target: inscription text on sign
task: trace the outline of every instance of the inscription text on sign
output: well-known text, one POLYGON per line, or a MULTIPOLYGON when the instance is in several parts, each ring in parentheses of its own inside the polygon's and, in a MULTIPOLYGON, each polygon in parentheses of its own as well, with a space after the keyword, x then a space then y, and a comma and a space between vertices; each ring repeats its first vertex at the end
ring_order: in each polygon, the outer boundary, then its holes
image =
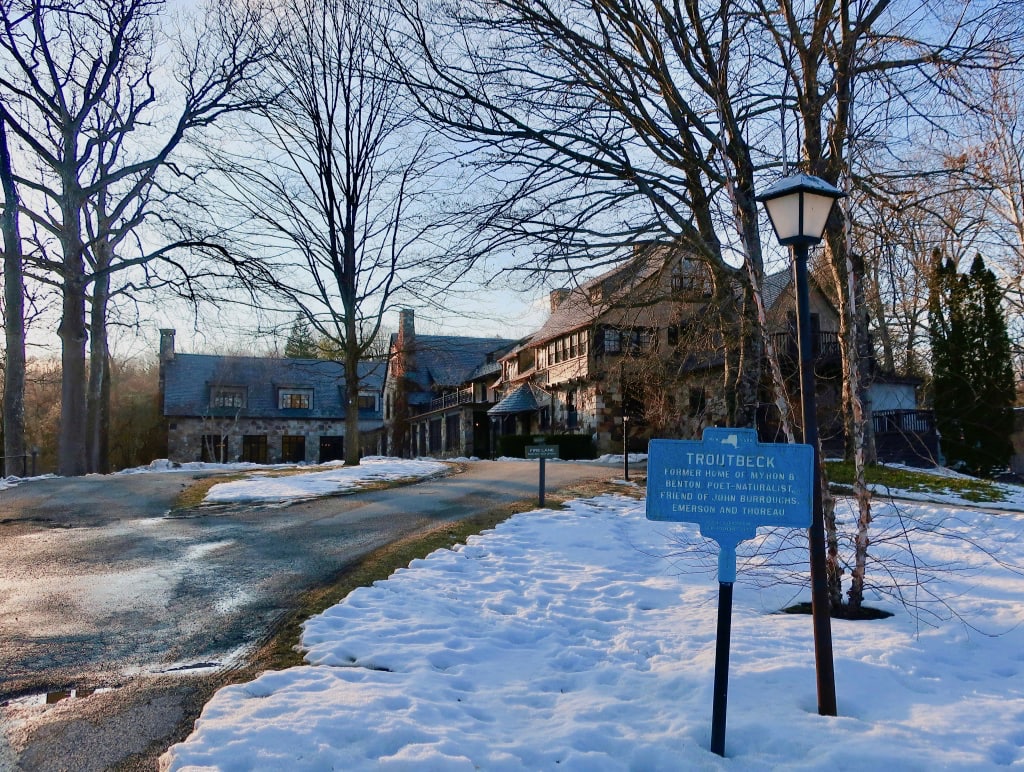
POLYGON ((813 450, 810 445, 759 443, 754 429, 706 428, 701 441, 651 440, 648 448, 647 519, 697 523, 702 535, 719 543, 719 582, 735 582, 735 550, 739 542, 755 537, 758 526, 771 526, 807 528, 811 525, 813 466, 813 450))
POLYGON ((531 459, 539 458, 540 459, 555 459, 559 458, 559 445, 550 445, 540 444, 526 446, 526 458, 531 459))

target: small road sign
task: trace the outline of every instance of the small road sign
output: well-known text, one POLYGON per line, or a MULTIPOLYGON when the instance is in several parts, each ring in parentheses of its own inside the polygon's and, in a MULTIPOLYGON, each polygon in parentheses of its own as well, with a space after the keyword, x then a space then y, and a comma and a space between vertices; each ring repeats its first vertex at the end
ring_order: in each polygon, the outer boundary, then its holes
POLYGON ((559 445, 532 445, 526 447, 526 458, 531 459, 559 459, 559 445))

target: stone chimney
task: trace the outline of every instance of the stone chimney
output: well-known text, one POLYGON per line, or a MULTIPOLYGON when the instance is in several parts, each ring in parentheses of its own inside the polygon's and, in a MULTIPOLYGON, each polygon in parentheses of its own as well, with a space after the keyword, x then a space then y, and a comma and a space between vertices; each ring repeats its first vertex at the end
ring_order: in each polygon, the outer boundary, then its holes
POLYGON ((415 327, 414 310, 409 308, 399 310, 399 341, 403 348, 412 344, 415 338, 415 327))
POLYGON ((173 361, 175 354, 175 329, 160 329, 159 360, 161 364, 165 362, 173 361))
POLYGON ((562 288, 554 289, 549 293, 550 311, 553 312, 559 308, 570 295, 570 288, 562 288))
POLYGON ((158 366, 158 401, 161 414, 161 421, 164 452, 167 453, 167 433, 168 425, 166 420, 163 416, 165 408, 166 388, 166 368, 169 362, 173 362, 175 355, 175 329, 160 329, 160 336, 158 366))
POLYGON ((415 334, 415 321, 413 309, 407 308, 399 310, 399 326, 395 344, 397 356, 393 364, 396 374, 402 377, 414 369, 415 334))

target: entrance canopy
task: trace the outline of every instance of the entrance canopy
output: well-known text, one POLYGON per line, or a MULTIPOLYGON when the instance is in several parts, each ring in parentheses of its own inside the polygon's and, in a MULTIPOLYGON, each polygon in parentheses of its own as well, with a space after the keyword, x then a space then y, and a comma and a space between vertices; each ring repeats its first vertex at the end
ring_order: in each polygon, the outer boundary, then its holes
POLYGON ((523 384, 487 411, 489 416, 499 416, 538 411, 541 406, 539 400, 549 397, 546 393, 530 384, 523 384))

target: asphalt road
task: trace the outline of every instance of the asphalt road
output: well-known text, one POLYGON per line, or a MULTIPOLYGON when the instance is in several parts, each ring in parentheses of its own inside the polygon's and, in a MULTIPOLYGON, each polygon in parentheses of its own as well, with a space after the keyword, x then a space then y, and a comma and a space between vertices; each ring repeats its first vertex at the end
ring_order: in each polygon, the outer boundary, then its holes
MULTIPOLYGON (((195 716, 208 694, 203 676, 235 666, 274 626, 304 591, 323 582, 377 547, 447 520, 456 520, 497 506, 537 497, 537 464, 490 462, 464 465, 455 475, 399 488, 272 506, 235 506, 169 513, 174 497, 194 479, 183 472, 31 481, 0 493, 0 704, 0 769, 107 769, 162 742, 182 721, 195 716), (47 705, 45 695, 74 689, 78 698, 47 705), (100 689, 84 699, 80 693, 100 689)), ((548 491, 588 479, 619 477, 618 469, 587 464, 547 463, 548 491)))

